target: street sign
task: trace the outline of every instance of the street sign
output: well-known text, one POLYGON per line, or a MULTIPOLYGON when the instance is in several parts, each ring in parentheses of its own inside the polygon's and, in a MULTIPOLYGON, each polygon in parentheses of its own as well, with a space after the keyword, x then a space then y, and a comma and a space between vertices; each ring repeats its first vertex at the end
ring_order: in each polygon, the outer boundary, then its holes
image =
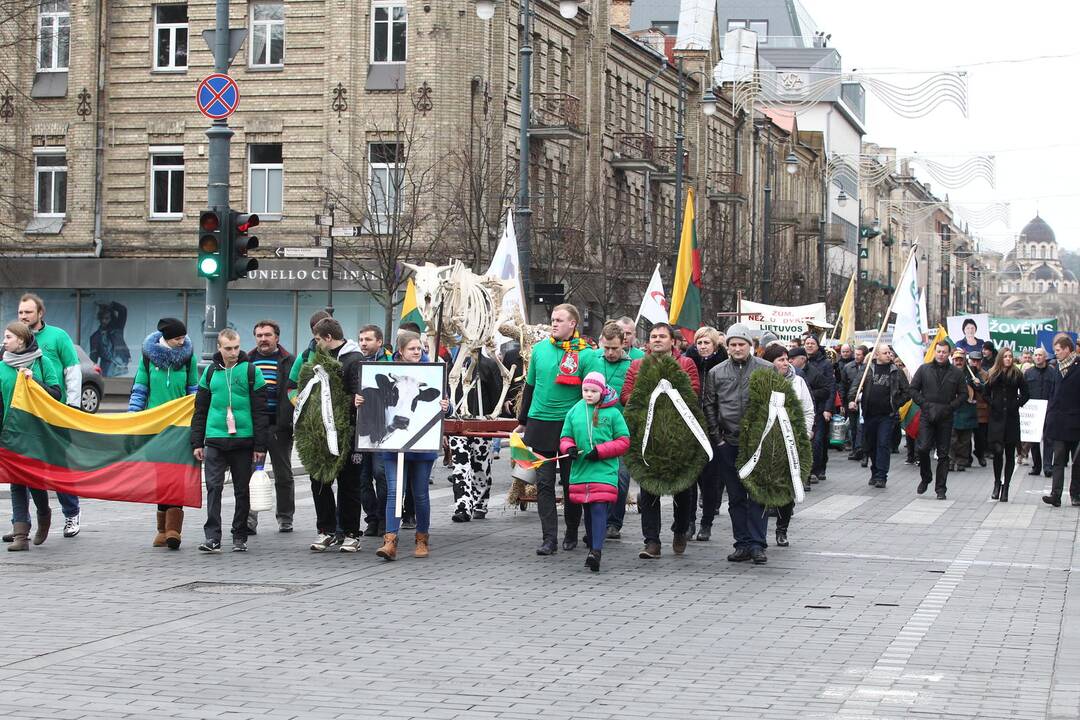
POLYGON ((333 244, 332 238, 321 236, 314 236, 314 242, 316 247, 327 248, 332 246, 333 244))
POLYGON ((868 259, 869 255, 868 248, 864 246, 859 248, 859 259, 868 259))
POLYGON ((327 259, 315 259, 314 262, 314 268, 330 268, 330 261, 327 259))
POLYGON ((318 226, 322 226, 329 227, 333 225, 333 220, 332 215, 322 214, 316 214, 315 219, 315 224, 318 226))
POLYGON ((274 250, 276 256, 280 258, 327 258, 327 248, 316 247, 312 248, 294 247, 279 247, 274 250))
POLYGON ((859 279, 862 280, 867 280, 868 278, 868 271, 866 270, 860 270, 859 273, 859 279))
MULTIPOLYGON (((247 34, 247 29, 229 29, 229 40, 228 61, 227 65, 231 65, 236 55, 242 46, 247 34)), ((202 35, 206 43, 212 54, 216 53, 216 30, 204 30, 202 35)))
POLYGON ((355 237, 361 235, 362 230, 362 226, 333 226, 330 233, 332 237, 355 237))
POLYGON ((237 108, 240 96, 238 88, 235 81, 227 75, 219 73, 215 73, 206 77, 199 83, 196 95, 197 102, 200 112, 210 119, 217 120, 228 118, 237 108))

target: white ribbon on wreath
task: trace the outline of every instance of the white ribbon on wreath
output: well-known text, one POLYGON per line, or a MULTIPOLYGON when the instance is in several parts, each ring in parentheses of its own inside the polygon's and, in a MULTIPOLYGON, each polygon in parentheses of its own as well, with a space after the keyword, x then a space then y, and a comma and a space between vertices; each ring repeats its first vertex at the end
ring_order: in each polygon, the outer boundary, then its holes
POLYGON ((313 370, 313 375, 298 395, 293 417, 294 426, 299 419, 303 408, 309 396, 315 388, 316 385, 320 385, 320 403, 321 417, 325 430, 328 448, 331 454, 335 456, 339 455, 338 439, 334 417, 329 377, 326 370, 320 365, 314 365, 313 370))
POLYGON ((788 465, 796 502, 802 503, 805 498, 804 490, 801 478, 801 468, 795 434, 785 406, 786 396, 783 392, 773 391, 770 396, 768 417, 757 448, 752 456, 739 471, 740 480, 748 477, 754 469, 760 458, 765 440, 774 425, 778 422, 784 442, 788 460, 788 465))
POLYGON ((682 419, 706 452, 708 459, 712 461, 713 453, 711 444, 707 435, 698 422, 692 411, 687 405, 680 393, 675 389, 667 379, 661 379, 650 396, 648 407, 646 424, 643 436, 641 453, 642 459, 646 466, 650 465, 645 458, 645 454, 649 439, 653 421, 655 404, 660 395, 667 395, 682 419))

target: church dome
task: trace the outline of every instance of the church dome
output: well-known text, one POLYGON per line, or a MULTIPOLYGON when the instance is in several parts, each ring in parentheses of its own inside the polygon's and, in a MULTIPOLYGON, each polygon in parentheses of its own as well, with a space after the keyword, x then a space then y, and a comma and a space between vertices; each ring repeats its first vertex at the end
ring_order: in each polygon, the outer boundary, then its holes
POLYGON ((1053 229, 1038 215, 1025 226, 1021 232, 1020 237, 1021 242, 1030 243, 1051 243, 1056 244, 1056 239, 1053 229))
POLYGON ((1006 263, 1001 272, 1001 276, 1011 279, 1019 279, 1022 273, 1018 265, 1014 262, 1011 261, 1006 263))
POLYGON ((1078 281, 1075 275, 1071 270, 1065 269, 1063 272, 1063 279, 1067 281, 1074 282, 1078 281))
POLYGON ((1060 279, 1059 274, 1052 268, 1048 265, 1044 263, 1035 269, 1033 276, 1034 280, 1039 280, 1052 281, 1060 279))

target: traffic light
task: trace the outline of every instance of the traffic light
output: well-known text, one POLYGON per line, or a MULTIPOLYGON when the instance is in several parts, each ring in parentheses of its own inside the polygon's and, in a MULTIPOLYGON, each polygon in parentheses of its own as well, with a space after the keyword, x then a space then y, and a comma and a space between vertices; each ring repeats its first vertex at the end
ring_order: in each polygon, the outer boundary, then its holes
POLYGON ((200 212, 199 225, 199 235, 197 269, 197 276, 205 278, 218 278, 222 275, 223 255, 222 250, 225 243, 224 229, 221 214, 214 210, 204 210, 200 212))
POLYGON ((257 248, 259 243, 258 238, 253 235, 249 236, 248 231, 260 223, 258 215, 254 214, 244 214, 231 210, 231 233, 230 246, 229 281, 236 280, 247 277, 248 273, 258 268, 258 260, 248 257, 249 251, 257 248))

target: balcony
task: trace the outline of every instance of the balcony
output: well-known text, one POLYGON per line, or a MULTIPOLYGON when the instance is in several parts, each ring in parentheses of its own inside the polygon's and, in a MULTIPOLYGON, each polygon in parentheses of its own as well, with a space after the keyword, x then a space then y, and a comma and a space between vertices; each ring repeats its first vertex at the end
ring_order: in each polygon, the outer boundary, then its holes
POLYGON ((544 139, 580 140, 585 137, 581 122, 581 99, 566 93, 532 93, 531 100, 529 136, 544 139))
MULTIPOLYGON (((662 169, 658 172, 650 175, 651 181, 663 183, 675 183, 676 178, 677 146, 655 146, 655 153, 656 162, 662 169)), ((683 183, 693 176, 690 163, 691 152, 689 142, 683 141, 683 183)))
POLYGON ((787 200, 773 200, 771 210, 771 225, 773 234, 781 232, 798 224, 799 215, 795 201, 787 200))
POLYGON ((820 229, 820 214, 811 212, 802 212, 798 214, 796 229, 796 235, 806 237, 819 235, 820 229))
POLYGON ((615 133, 614 138, 614 153, 610 163, 614 169, 629 172, 661 172, 662 168, 657 161, 655 136, 645 133, 615 133))
POLYGON ((845 229, 845 225, 838 223, 825 223, 825 244, 831 246, 842 246, 846 244, 845 229))
POLYGON ((709 182, 706 187, 708 200, 727 203, 737 203, 746 201, 742 173, 723 171, 714 171, 709 173, 709 182))

